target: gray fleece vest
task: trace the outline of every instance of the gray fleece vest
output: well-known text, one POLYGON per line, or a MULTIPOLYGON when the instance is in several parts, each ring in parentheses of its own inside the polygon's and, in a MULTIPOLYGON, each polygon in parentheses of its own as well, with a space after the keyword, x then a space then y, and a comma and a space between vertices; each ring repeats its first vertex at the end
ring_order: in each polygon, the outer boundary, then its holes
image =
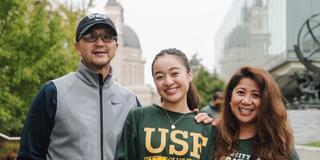
POLYGON ((101 159, 101 146, 100 142, 103 141, 103 160, 110 160, 114 159, 117 143, 119 142, 124 122, 128 112, 132 108, 137 106, 136 96, 130 91, 122 87, 112 80, 112 74, 104 81, 102 91, 103 117, 100 116, 100 106, 99 83, 98 74, 90 70, 81 63, 77 73, 71 73, 60 78, 53 80, 54 84, 57 89, 57 107, 54 125, 50 139, 50 143, 48 148, 47 159, 54 160, 97 160, 101 159), (103 119, 103 126, 101 127, 100 119, 103 119), (103 130, 103 139, 101 139, 101 130, 103 130))

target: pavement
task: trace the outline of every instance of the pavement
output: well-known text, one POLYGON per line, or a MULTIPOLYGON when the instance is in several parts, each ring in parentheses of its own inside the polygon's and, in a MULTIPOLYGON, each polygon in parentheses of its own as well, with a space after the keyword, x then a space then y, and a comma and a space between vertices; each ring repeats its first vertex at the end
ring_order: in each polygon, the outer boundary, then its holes
POLYGON ((288 110, 289 121, 294 131, 295 143, 296 144, 304 144, 316 141, 320 141, 320 110, 318 109, 309 109, 307 110, 288 110))

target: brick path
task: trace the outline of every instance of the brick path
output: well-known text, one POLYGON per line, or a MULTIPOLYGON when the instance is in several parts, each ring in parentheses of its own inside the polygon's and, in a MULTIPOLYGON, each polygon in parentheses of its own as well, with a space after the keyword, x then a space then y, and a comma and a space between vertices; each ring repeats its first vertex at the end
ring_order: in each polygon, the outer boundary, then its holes
POLYGON ((289 120, 294 131, 295 143, 298 144, 303 144, 315 141, 320 141, 320 110, 318 109, 310 109, 308 110, 288 110, 289 120))

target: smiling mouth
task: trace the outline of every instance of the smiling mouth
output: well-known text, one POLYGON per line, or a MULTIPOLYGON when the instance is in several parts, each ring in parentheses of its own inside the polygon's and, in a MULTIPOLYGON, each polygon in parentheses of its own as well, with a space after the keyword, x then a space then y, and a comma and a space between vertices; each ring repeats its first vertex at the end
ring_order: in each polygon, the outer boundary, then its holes
POLYGON ((104 51, 95 51, 92 53, 97 54, 106 54, 108 52, 104 51))
POLYGON ((250 115, 250 114, 255 110, 250 108, 245 108, 239 107, 239 111, 241 115, 246 116, 250 115))
POLYGON ((105 52, 106 51, 96 51, 94 52, 93 53, 93 54, 99 56, 103 56, 109 53, 105 52))
POLYGON ((176 93, 177 89, 178 88, 171 88, 163 90, 168 94, 171 95, 175 93, 176 93))

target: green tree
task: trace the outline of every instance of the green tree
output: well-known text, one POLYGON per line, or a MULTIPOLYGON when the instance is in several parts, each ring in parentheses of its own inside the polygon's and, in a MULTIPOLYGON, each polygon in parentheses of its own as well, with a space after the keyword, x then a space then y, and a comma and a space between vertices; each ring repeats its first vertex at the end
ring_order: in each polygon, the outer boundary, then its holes
POLYGON ((194 54, 193 54, 191 58, 189 64, 190 62, 190 66, 191 68, 194 73, 197 73, 198 70, 204 66, 201 64, 202 59, 200 58, 198 58, 198 54, 196 53, 194 54))
MULTIPOLYGON (((83 0, 79 2, 79 3, 83 4, 81 6, 77 6, 71 2, 73 1, 71 0, 70 1, 69 5, 67 0, 66 2, 65 0, 65 4, 59 4, 58 2, 58 7, 56 11, 60 12, 61 16, 66 17, 64 18, 63 27, 66 34, 67 39, 66 46, 70 53, 76 53, 76 51, 74 47, 73 47, 75 40, 75 34, 76 28, 80 19, 86 14, 89 8, 93 7, 93 0, 83 0)), ((79 62, 77 57, 76 60, 77 61, 71 61, 70 65, 73 66, 77 67, 78 62, 79 62)))
POLYGON ((78 20, 78 17, 83 15, 84 11, 72 11, 65 9, 60 5, 55 9, 47 0, 3 0, 0 4, 0 96, 0 132, 13 136, 19 135, 29 106, 34 96, 43 84, 49 80, 53 79, 75 69, 75 65, 79 60, 73 48, 74 36, 75 24, 78 20), (74 27, 70 27, 71 23, 74 27), (77 17, 71 19, 70 17, 77 17))
POLYGON ((211 99, 213 93, 217 91, 222 91, 224 88, 224 82, 215 74, 210 73, 201 63, 201 59, 197 58, 197 54, 193 55, 190 61, 191 68, 193 68, 194 74, 193 82, 197 88, 198 91, 200 96, 200 106, 198 107, 202 107, 208 104, 208 103, 211 99))

